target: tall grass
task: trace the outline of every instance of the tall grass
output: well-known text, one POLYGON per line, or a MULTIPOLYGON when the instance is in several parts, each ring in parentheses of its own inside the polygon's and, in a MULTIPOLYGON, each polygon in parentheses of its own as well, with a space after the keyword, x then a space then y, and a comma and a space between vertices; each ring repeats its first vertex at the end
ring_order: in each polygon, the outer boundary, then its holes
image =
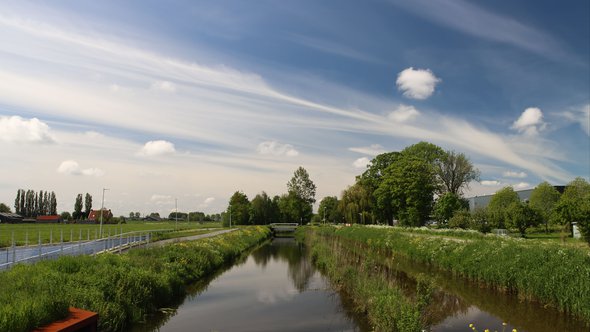
POLYGON ((462 236, 438 236, 425 232, 392 228, 347 227, 338 229, 334 228, 322 228, 317 231, 325 236, 344 238, 360 242, 369 247, 368 252, 386 252, 394 256, 401 255, 410 260, 428 264, 464 277, 477 281, 490 287, 516 294, 523 300, 536 300, 578 317, 590 325, 590 249, 559 245, 558 243, 547 243, 522 239, 505 238, 494 236, 478 236, 470 233, 462 236))
POLYGON ((227 262, 239 256, 243 251, 267 238, 271 234, 267 227, 250 227, 222 235, 190 242, 183 242, 156 248, 133 250, 123 255, 105 254, 94 257, 88 256, 62 257, 54 261, 46 261, 31 265, 18 265, 8 271, 0 273, 0 331, 29 331, 34 328, 66 316, 70 305, 99 313, 99 329, 105 331, 124 331, 131 323, 143 320, 146 315, 172 302, 174 298, 185 293, 185 286, 210 274, 227 262))
POLYGON ((432 284, 427 278, 419 278, 412 290, 402 289, 402 285, 391 282, 374 271, 375 266, 380 263, 372 256, 359 256, 355 246, 345 244, 333 238, 331 239, 321 236, 313 232, 308 232, 305 237, 305 241, 310 245, 312 258, 317 267, 326 273, 331 281, 347 293, 354 302, 356 311, 367 315, 369 321, 374 331, 397 331, 402 332, 419 331, 426 327, 425 314, 432 292, 432 284))

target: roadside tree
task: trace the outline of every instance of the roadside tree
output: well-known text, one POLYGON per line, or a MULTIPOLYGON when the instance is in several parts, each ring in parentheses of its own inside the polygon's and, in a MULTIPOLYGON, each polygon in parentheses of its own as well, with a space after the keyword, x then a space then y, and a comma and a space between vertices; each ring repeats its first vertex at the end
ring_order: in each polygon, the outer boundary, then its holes
POLYGON ((554 208, 560 197, 560 193, 551 185, 547 182, 541 182, 532 192, 529 201, 530 206, 534 209, 538 211, 542 219, 542 222, 545 226, 545 232, 549 233, 548 225, 554 208))

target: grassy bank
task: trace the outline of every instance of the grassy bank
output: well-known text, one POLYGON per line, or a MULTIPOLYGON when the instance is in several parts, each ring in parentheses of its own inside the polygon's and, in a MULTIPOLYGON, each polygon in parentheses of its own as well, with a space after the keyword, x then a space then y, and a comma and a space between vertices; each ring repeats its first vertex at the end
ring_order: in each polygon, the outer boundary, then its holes
POLYGON ((348 294, 354 303, 356 311, 367 316, 369 322, 374 331, 391 331, 408 332, 419 331, 427 326, 426 317, 427 309, 433 289, 430 281, 424 277, 417 278, 409 290, 407 285, 402 289, 400 285, 385 278, 375 269, 377 257, 371 255, 360 257, 355 247, 343 243, 334 238, 328 238, 324 235, 310 230, 305 235, 305 240, 311 248, 312 258, 317 267, 327 274, 332 283, 348 294))
POLYGON ((485 236, 472 232, 440 232, 393 228, 345 227, 340 229, 332 228, 320 228, 316 230, 320 236, 336 237, 361 243, 369 248, 366 252, 377 255, 386 254, 395 257, 400 255, 409 260, 432 265, 460 276, 479 282, 483 285, 516 294, 523 300, 537 300, 545 304, 579 317, 590 325, 590 249, 522 239, 505 238, 489 235, 485 236))
POLYGON ((268 238, 270 231, 265 227, 248 227, 226 234, 196 241, 179 243, 157 248, 133 250, 123 255, 106 254, 95 257, 86 256, 64 257, 54 261, 41 262, 34 265, 19 265, 8 271, 0 273, 0 331, 29 331, 33 328, 64 317, 69 306, 99 312, 99 330, 116 331, 123 330, 132 323, 144 319, 145 315, 171 303, 174 298, 184 294, 185 286, 202 278, 238 256, 245 250, 268 238))

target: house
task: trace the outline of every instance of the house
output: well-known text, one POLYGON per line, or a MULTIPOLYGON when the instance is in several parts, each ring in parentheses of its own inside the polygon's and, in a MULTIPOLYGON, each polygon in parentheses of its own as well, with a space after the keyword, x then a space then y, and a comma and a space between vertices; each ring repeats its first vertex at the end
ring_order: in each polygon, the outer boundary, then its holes
POLYGON ((89 214, 87 219, 90 221, 99 222, 101 221, 101 216, 102 214, 102 219, 104 223, 112 219, 113 215, 110 209, 108 211, 105 207, 101 210, 91 210, 89 214))
POLYGON ((4 213, 0 213, 0 223, 22 223, 23 221, 23 217, 17 214, 13 213, 6 213, 2 212, 4 213))
POLYGON ((63 220, 61 216, 59 215, 47 215, 43 216, 37 216, 36 221, 38 223, 63 223, 63 220))

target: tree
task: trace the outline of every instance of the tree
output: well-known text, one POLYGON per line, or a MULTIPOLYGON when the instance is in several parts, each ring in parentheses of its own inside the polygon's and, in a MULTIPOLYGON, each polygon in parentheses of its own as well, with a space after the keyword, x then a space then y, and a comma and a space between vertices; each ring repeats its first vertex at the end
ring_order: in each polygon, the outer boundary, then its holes
POLYGON ((522 237, 526 237, 526 228, 538 225, 541 221, 540 214, 536 210, 532 208, 527 204, 519 200, 511 203, 510 204, 507 209, 506 220, 506 226, 518 229, 518 230, 522 237))
POLYGON ((92 196, 88 193, 86 193, 84 200, 84 212, 85 218, 88 218, 89 215, 91 210, 92 210, 92 196))
POLYGON ((439 163, 441 159, 445 156, 445 152, 438 146, 434 144, 422 141, 418 143, 410 146, 401 151, 402 156, 408 156, 422 160, 429 164, 434 166, 435 164, 439 163))
POLYGON ((489 219, 493 227, 500 229, 506 228, 508 216, 507 214, 508 208, 511 204, 517 202, 521 202, 517 194, 512 187, 505 187, 498 191, 493 195, 487 208, 489 219))
POLYGON ((65 211, 60 214, 61 218, 65 221, 68 221, 72 219, 72 217, 70 213, 66 211, 65 211))
POLYGON ((486 208, 479 207, 474 209, 471 213, 470 228, 477 230, 483 233, 489 233, 491 230, 491 226, 489 220, 489 215, 486 208))
POLYGON ((22 189, 18 189, 17 192, 17 197, 16 195, 14 206, 16 215, 17 214, 22 214, 21 196, 21 193, 22 189))
POLYGON ((461 197, 458 194, 450 192, 447 192, 438 198, 435 204, 434 203, 433 215, 436 221, 441 225, 446 224, 457 211, 462 210, 467 211, 469 208, 469 204, 468 200, 461 197))
POLYGON ((440 183, 440 193, 451 193, 460 196, 464 188, 468 188, 469 182, 475 180, 479 180, 480 173, 463 153, 456 153, 453 151, 447 151, 440 159, 435 168, 437 177, 440 183))
POLYGON ((339 201, 336 196, 328 196, 323 198, 320 202, 318 210, 318 214, 320 219, 324 224, 329 222, 333 223, 337 222, 341 220, 341 216, 338 209, 339 201))
POLYGON ((563 225, 565 228, 569 228, 572 222, 577 222, 581 230, 585 228, 587 224, 586 217, 587 216, 586 211, 587 204, 590 197, 590 184, 580 176, 569 183, 554 208, 552 215, 552 219, 555 223, 563 225))
POLYGON ((49 211, 50 215, 57 215, 57 201, 55 193, 52 191, 50 195, 50 200, 49 211))
POLYGON ((231 215, 231 225, 247 225, 249 222, 249 210, 250 204, 247 196, 243 193, 237 190, 230 199, 229 205, 227 211, 228 213, 226 218, 223 223, 225 225, 229 225, 230 219, 231 215))
POLYGON ((0 213, 10 213, 11 211, 10 207, 7 205, 3 203, 0 203, 0 213))
POLYGON ((291 199, 296 198, 297 202, 292 202, 291 207, 297 208, 297 217, 299 222, 308 221, 312 218, 312 205, 315 201, 316 186, 310 178, 308 172, 303 167, 299 167, 294 173, 293 177, 291 179, 287 184, 288 192, 291 199))
POLYGON ((357 182, 342 192, 342 196, 338 206, 339 206, 338 210, 340 215, 344 218, 344 220, 350 223, 360 223, 369 221, 371 224, 373 219, 370 214, 366 216, 365 215, 371 208, 371 193, 361 182, 357 182))
POLYGON ((553 210, 560 197, 560 193, 552 186, 547 182, 541 182, 532 192, 529 201, 530 206, 538 211, 542 219, 542 221, 545 225, 545 230, 547 234, 549 232, 548 227, 549 222, 553 210))
POLYGON ((263 191, 261 194, 257 194, 254 199, 250 203, 250 211, 249 209, 250 221, 249 219, 250 224, 261 225, 270 223, 276 221, 277 209, 273 203, 272 199, 263 191))
POLYGON ((378 205, 383 206, 390 203, 394 214, 402 225, 409 226, 423 226, 428 219, 432 208, 434 190, 436 189, 433 166, 424 159, 409 155, 401 158, 393 164, 389 166, 382 182, 375 192, 378 205))
POLYGON ((75 220, 78 220, 82 218, 83 217, 82 212, 82 194, 78 194, 76 197, 74 208, 74 211, 72 215, 75 220))
POLYGON ((451 217, 448 221, 448 226, 451 228, 457 228, 466 229, 470 226, 471 222, 471 214, 466 210, 460 209, 462 210, 457 210, 451 217))

